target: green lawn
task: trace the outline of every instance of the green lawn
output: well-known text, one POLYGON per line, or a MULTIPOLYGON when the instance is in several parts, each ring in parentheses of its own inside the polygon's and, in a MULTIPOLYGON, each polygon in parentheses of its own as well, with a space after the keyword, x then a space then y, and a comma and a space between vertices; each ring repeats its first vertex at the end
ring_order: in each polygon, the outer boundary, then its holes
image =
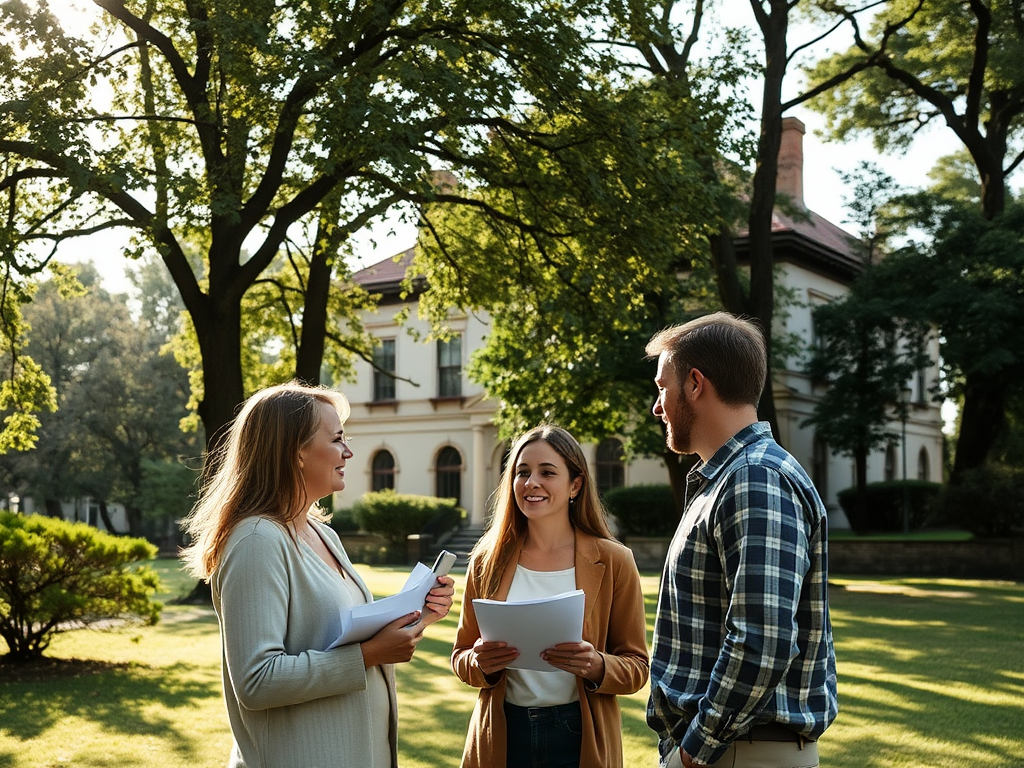
MULTIPOLYGON (((841 715, 820 744, 823 767, 842 768, 883 765, 910 768, 957 768, 966 763, 984 768, 1024 767, 1024 585, 992 582, 897 579, 833 579, 832 606, 840 674, 841 715)), ((220 693, 218 629, 211 609, 168 605, 158 626, 76 631, 57 637, 49 656, 83 661, 72 675, 13 682, 9 671, 0 667, 0 767, 37 768, 109 766, 140 768, 221 768, 231 744, 220 693)), ((475 694, 449 673, 448 658, 456 626, 454 611, 451 619, 431 627, 413 662, 399 669, 401 765, 405 768, 456 767, 475 694)), ((653 768, 656 742, 644 723, 645 691, 622 700, 627 767, 653 768)), ((388 594, 401 587, 408 570, 360 566, 376 594, 388 594)), ((168 560, 159 563, 168 597, 186 591, 190 583, 168 560)), ((644 576, 649 619, 653 616, 657 576, 644 576)))

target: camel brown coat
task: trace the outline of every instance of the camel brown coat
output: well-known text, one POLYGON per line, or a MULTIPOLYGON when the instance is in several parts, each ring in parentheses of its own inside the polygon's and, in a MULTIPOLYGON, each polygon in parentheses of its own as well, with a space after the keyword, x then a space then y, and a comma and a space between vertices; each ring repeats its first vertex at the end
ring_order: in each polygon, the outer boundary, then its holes
MULTIPOLYGON (((585 592, 585 611, 582 637, 604 656, 605 672, 599 686, 577 677, 583 725, 580 765, 589 768, 621 768, 623 764, 621 718, 616 696, 634 693, 646 684, 649 672, 645 611, 639 576, 631 551, 617 542, 593 536, 577 530, 575 534, 575 586, 585 592)), ((480 634, 472 600, 480 596, 476 578, 477 562, 470 562, 459 627, 451 662, 455 673, 462 681, 481 690, 470 723, 461 768, 506 768, 506 726, 503 709, 507 677, 504 672, 498 673, 492 683, 472 661, 472 649, 480 634)), ((504 573, 495 599, 506 600, 519 558, 518 548, 504 573)))

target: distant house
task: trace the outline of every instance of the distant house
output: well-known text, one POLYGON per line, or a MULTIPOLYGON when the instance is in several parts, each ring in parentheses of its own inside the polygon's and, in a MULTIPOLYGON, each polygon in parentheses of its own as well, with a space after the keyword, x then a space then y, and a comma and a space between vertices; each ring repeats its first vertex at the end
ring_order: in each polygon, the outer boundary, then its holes
MULTIPOLYGON (((99 502, 88 497, 60 500, 60 510, 62 519, 72 522, 84 522, 100 530, 114 533, 118 532, 122 533, 128 530, 127 514, 123 505, 115 503, 107 505, 106 513, 110 523, 109 528, 104 520, 99 502)), ((30 496, 22 497, 15 495, 8 495, 5 500, 0 500, 0 508, 27 514, 46 514, 46 510, 30 496)))
MULTIPOLYGON (((489 497, 498 482, 506 447, 498 438, 491 419, 497 404, 486 399, 482 386, 470 382, 463 371, 472 353, 483 345, 490 326, 486 314, 454 314, 450 324, 455 335, 447 341, 420 342, 395 320, 400 311, 411 319, 408 323, 424 338, 429 328, 417 318, 416 294, 402 300, 400 286, 412 261, 412 249, 355 273, 354 280, 381 298, 378 312, 364 316, 365 327, 381 342, 376 351, 376 370, 365 362, 358 363, 356 384, 344 387, 354 409, 348 426, 355 455, 347 464, 345 500, 349 503, 364 492, 388 488, 404 493, 455 497, 478 526, 485 521, 489 497)), ((798 298, 775 330, 798 334, 807 346, 813 343, 812 307, 842 296, 862 265, 846 232, 805 208, 803 197, 803 124, 794 118, 785 118, 777 191, 789 197, 794 211, 806 211, 806 215, 775 213, 773 234, 779 284, 798 298)), ((781 440, 812 476, 828 506, 834 528, 848 525, 836 502, 836 492, 854 484, 853 460, 833 454, 809 429, 799 426, 811 413, 820 392, 802 371, 800 359, 790 359, 775 376, 775 397, 781 440)), ((927 391, 938 375, 937 362, 913 381, 913 408, 906 425, 906 442, 869 457, 869 481, 902 478, 902 451, 906 449, 908 477, 941 480, 942 422, 939 408, 928 400, 927 391)), ((637 458, 625 464, 621 456, 622 442, 613 436, 598 445, 585 446, 592 470, 602 488, 669 481, 661 458, 637 458)), ((741 260, 749 241, 742 232, 735 241, 741 260)))

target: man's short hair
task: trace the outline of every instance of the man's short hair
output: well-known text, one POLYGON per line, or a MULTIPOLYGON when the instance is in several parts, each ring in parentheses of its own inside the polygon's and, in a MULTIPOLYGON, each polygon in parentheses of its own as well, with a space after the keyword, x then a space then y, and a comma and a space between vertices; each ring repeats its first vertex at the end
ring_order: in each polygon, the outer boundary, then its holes
POLYGON ((646 347, 647 354, 653 358, 667 352, 667 361, 675 367, 681 382, 692 368, 698 369, 713 385, 721 401, 730 405, 757 405, 764 387, 767 373, 767 353, 764 335, 758 326, 749 320, 739 318, 724 312, 716 312, 679 325, 666 328, 654 335, 646 347))

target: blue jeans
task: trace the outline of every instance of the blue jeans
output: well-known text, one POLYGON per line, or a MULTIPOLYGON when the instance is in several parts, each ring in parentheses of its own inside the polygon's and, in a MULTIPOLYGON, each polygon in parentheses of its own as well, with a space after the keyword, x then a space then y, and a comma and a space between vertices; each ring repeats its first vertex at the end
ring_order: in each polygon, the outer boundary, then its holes
POLYGON ((579 768, 582 730, 582 716, 579 702, 548 707, 521 707, 504 702, 504 710, 507 726, 507 768, 579 768))

